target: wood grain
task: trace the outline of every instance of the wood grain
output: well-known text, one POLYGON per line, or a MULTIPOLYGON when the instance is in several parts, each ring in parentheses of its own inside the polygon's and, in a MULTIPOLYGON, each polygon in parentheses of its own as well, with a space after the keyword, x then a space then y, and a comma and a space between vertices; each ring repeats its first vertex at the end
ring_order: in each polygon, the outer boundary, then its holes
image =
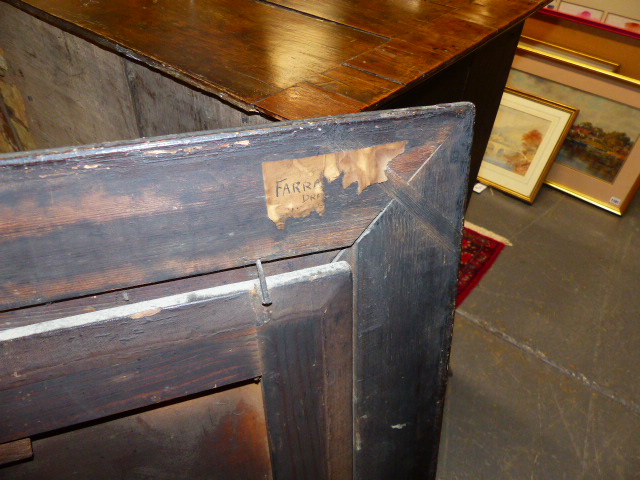
POLYGON ((167 298, 88 314, 2 331, 2 384, 0 388, 1 422, 0 441, 8 441, 95 419, 260 376, 254 313, 250 297, 253 281, 229 291, 227 287, 184 295, 179 299, 167 298))
POLYGON ((443 65, 446 59, 441 55, 437 53, 428 53, 420 55, 386 45, 362 54, 349 60, 348 65, 352 66, 390 80, 404 84, 408 84, 420 78, 426 73, 432 70, 436 70, 443 65))
POLYGON ((246 0, 218 0, 199 2, 161 0, 145 4, 132 4, 126 0, 85 2, 81 0, 5 0, 10 3, 69 32, 166 73, 172 78, 213 94, 247 111, 259 111, 278 119, 307 118, 366 110, 376 107, 382 102, 381 91, 388 90, 388 98, 407 91, 401 86, 389 87, 389 80, 412 86, 444 66, 457 61, 503 31, 522 21, 545 4, 543 0, 485 0, 481 2, 450 0, 417 2, 381 0, 367 2, 279 0, 268 1, 246 0), (369 74, 365 82, 356 80, 350 90, 318 80, 345 65, 353 65, 369 74), (435 47, 423 58, 424 45, 435 40, 439 34, 456 40, 446 40, 453 48, 435 47), (390 42, 403 39, 416 48, 403 48, 400 54, 390 42), (362 68, 365 61, 374 63, 373 69, 362 68))
MULTIPOLYGON (((13 155, 1 161, 0 211, 1 254, 10 261, 1 266, 7 301, 27 312, 34 310, 38 323, 5 324, 0 335, 2 362, 0 403, 4 405, 0 441, 8 441, 99 418, 263 375, 275 471, 286 477, 347 478, 409 478, 434 476, 449 349, 473 112, 471 104, 449 105, 273 125, 259 129, 143 140, 128 143, 13 155), (357 185, 345 189, 338 181, 325 185, 325 214, 287 220, 286 229, 279 231, 263 209, 262 162, 296 159, 398 143, 404 147, 388 165, 385 180, 357 194, 357 185), (223 283, 248 274, 243 268, 258 259, 282 259, 345 247, 339 258, 351 261, 355 284, 351 297, 351 276, 343 262, 267 278, 273 306, 264 310, 255 281, 129 304, 107 312, 101 310, 59 320, 43 320, 50 312, 89 308, 93 302, 82 298, 24 309, 46 298, 59 300, 112 289, 142 297, 164 290, 183 289, 192 274, 232 269, 210 278, 223 283), (173 286, 151 283, 179 279, 173 286)), ((112 302, 96 296, 95 305, 112 302)))
POLYGON ((354 419, 356 444, 355 457, 356 478, 434 478, 437 461, 437 449, 450 344, 462 222, 462 207, 464 203, 473 118, 472 112, 461 113, 457 127, 412 179, 409 190, 395 200, 354 245, 354 275, 356 280, 355 373, 355 406, 354 419), (446 217, 424 229, 424 222, 434 210, 446 217))
POLYGON ((333 263, 333 269, 322 276, 316 275, 306 281, 301 277, 299 282, 286 289, 282 288, 271 292, 273 304, 261 313, 264 320, 259 329, 259 343, 264 369, 262 380, 271 444, 271 454, 275 478, 336 479, 352 478, 352 413, 351 409, 352 383, 352 289, 350 268, 345 262, 333 263))
POLYGON ((31 458, 33 454, 31 440, 28 438, 12 441, 11 442, 0 444, 0 466, 10 463, 31 458))
POLYGON ((81 0, 56 1, 46 0, 12 1, 20 8, 26 9, 93 41, 145 62, 202 89, 218 94, 250 110, 250 106, 259 100, 302 81, 309 76, 333 68, 357 53, 380 44, 385 40, 377 36, 332 23, 319 20, 261 2, 250 0, 219 0, 194 4, 187 0, 161 0, 144 5, 131 3, 125 0, 85 2, 81 0))
POLYGON ((287 7, 311 15, 389 38, 395 38, 402 32, 412 31, 437 18, 446 13, 451 12, 455 8, 442 5, 437 2, 423 1, 419 2, 383 0, 364 1, 360 0, 346 2, 341 0, 310 1, 302 0, 269 0, 270 3, 287 7))
POLYGON ((386 193, 376 184, 359 194, 355 185, 344 190, 339 181, 326 185, 326 213, 288 221, 285 229, 280 231, 267 215, 261 167, 264 161, 301 158, 408 140, 406 152, 393 160, 391 167, 409 177, 420 167, 425 150, 436 149, 461 105, 383 114, 384 122, 375 114, 364 114, 356 118, 328 119, 312 125, 307 122, 271 126, 263 130, 137 141, 118 145, 20 155, 0 162, 3 181, 0 187, 0 254, 7 260, 0 265, 2 278, 0 308, 6 309, 223 270, 254 263, 257 258, 265 261, 349 246, 390 200, 386 193), (400 134, 399 126, 410 119, 425 128, 400 134))

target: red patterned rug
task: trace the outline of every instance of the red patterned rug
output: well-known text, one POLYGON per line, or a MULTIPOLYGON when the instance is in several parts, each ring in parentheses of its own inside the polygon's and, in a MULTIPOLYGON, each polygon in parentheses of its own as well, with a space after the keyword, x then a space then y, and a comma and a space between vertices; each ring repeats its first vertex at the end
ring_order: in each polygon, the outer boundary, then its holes
POLYGON ((476 286, 484 275, 490 268, 504 247, 504 243, 484 235, 465 227, 462 245, 462 251, 459 271, 458 288, 458 293, 456 305, 458 307, 476 286))

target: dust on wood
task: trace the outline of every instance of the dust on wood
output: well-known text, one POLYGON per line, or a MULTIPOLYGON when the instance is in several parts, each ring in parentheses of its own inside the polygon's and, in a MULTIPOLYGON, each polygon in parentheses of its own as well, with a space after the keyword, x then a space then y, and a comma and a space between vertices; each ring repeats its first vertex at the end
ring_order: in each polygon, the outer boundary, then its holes
POLYGON ((262 165, 268 217, 281 229, 285 229, 285 223, 288 218, 304 218, 315 212, 322 216, 325 211, 325 203, 324 180, 332 182, 343 174, 343 185, 345 189, 354 183, 358 182, 358 194, 371 185, 388 181, 385 171, 390 161, 405 151, 407 141, 403 141, 359 149, 298 159, 264 162, 262 165))

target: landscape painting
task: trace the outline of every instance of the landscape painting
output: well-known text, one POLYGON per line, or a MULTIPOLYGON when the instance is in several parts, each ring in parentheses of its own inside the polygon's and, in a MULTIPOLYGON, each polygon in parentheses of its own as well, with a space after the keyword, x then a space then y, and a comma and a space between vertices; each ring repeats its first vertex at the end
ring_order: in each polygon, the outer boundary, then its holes
POLYGON ((579 114, 564 143, 555 161, 609 183, 613 183, 626 161, 640 133, 639 110, 606 98, 529 74, 518 70, 512 70, 509 79, 510 86, 559 102, 569 98, 572 105, 579 109, 579 114))
POLYGON ((551 123, 550 121, 513 108, 505 105, 501 105, 497 115, 485 155, 483 160, 519 175, 525 176, 551 123))

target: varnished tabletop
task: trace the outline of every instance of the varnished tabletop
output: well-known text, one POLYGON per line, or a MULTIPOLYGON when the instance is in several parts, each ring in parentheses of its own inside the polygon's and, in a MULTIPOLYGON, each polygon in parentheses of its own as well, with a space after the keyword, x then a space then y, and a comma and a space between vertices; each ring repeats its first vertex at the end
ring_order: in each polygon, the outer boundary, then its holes
POLYGON ((548 2, 542 0, 272 0, 268 2, 254 0, 6 0, 12 4, 80 36, 136 59, 190 84, 217 95, 246 110, 259 111, 278 119, 296 119, 355 112, 370 109, 445 67, 520 21, 548 2))

